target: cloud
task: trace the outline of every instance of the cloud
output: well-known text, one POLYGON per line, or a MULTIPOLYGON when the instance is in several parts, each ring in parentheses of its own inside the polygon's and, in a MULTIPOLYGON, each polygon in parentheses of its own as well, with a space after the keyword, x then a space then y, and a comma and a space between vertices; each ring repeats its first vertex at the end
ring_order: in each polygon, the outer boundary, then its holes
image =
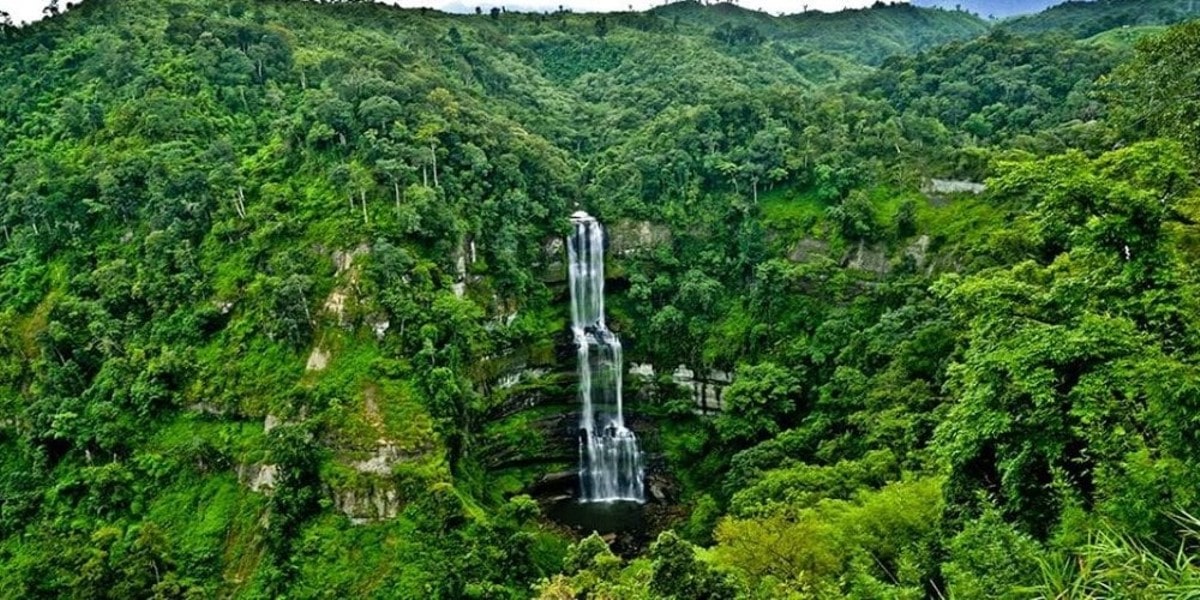
POLYGON ((18 24, 22 22, 32 22, 41 18, 43 9, 47 3, 40 0, 0 0, 0 10, 9 13, 13 21, 18 24))

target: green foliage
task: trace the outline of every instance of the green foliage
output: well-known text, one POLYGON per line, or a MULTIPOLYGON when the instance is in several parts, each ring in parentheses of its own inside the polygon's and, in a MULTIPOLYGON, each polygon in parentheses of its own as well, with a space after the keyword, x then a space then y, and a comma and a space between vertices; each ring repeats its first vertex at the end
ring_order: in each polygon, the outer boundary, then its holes
MULTIPOLYGON (((1157 298, 1177 294, 1177 283, 1181 266, 1165 228, 1171 207, 1186 190, 1173 187, 1179 147, 1151 143, 1118 151, 1089 162, 1074 154, 1016 168, 995 182, 997 191, 1033 209, 1022 222, 1030 252, 1048 263, 1027 262, 983 272, 968 279, 942 281, 948 300, 969 334, 962 360, 950 368, 949 387, 958 400, 939 430, 941 452, 954 473, 952 497, 964 502, 978 488, 997 495, 1006 514, 1040 536, 1046 535, 1064 502, 1077 500, 1087 506, 1106 500, 1107 492, 1096 479, 1097 464, 1120 460, 1155 440, 1122 433, 1144 431, 1144 422, 1167 428, 1163 441, 1176 437, 1160 412, 1168 406, 1194 405, 1192 385, 1163 389, 1147 372, 1184 373, 1193 368, 1180 360, 1197 338, 1187 318, 1175 319, 1141 297, 1146 292, 1157 298), (1121 407, 1131 401, 1146 408, 1131 412, 1121 407), (1055 190, 1038 183, 1054 181, 1055 190), (1084 280, 1090 291, 1079 295, 1084 280)), ((1194 461, 1193 451, 1167 442, 1160 446, 1169 460, 1194 461)))
POLYGON ((1200 151, 1200 102, 1195 99, 1195 91, 1200 85, 1200 77, 1192 67, 1200 57, 1197 48, 1200 41, 1200 22, 1194 21, 1169 29, 1159 35, 1148 36, 1138 42, 1135 58, 1118 69, 1113 75, 1110 93, 1115 104, 1114 119, 1132 133, 1140 137, 1165 137, 1179 140, 1194 154, 1200 151))
POLYGON ((563 567, 563 573, 537 583, 534 588, 540 600, 569 600, 582 597, 610 600, 628 598, 639 600, 648 600, 659 597, 652 594, 648 584, 650 573, 644 559, 627 565, 621 558, 613 554, 607 543, 597 535, 593 534, 568 548, 563 567))
POLYGON ((551 80, 565 83, 573 81, 586 74, 605 72, 618 67, 622 62, 624 50, 619 45, 603 41, 609 31, 608 18, 598 17, 594 25, 596 39, 590 39, 564 35, 548 36, 535 42, 532 47, 541 60, 543 70, 551 80))
POLYGON ((903 202, 893 218, 892 225, 896 236, 902 239, 909 237, 915 234, 917 230, 917 204, 913 199, 908 199, 903 202))
POLYGON ((787 417, 797 410, 796 396, 800 390, 797 377, 784 368, 772 363, 763 363, 758 365, 745 367, 738 370, 735 382, 726 392, 725 409, 717 419, 715 424, 722 441, 742 443, 753 442, 776 434, 787 417))
POLYGON ((1016 18, 1004 24, 1005 29, 1023 33, 1045 32, 1051 30, 1063 30, 1076 37, 1085 38, 1103 31, 1144 25, 1167 24, 1188 20, 1200 14, 1200 8, 1193 3, 1167 0, 1141 0, 1136 2, 1126 1, 1101 2, 1094 5, 1078 2, 1068 2, 1052 7, 1037 15, 1016 18))
POLYGON ((572 544, 568 549, 563 565, 563 572, 567 575, 574 575, 586 569, 597 567, 609 560, 614 556, 606 543, 596 532, 576 544, 572 544))
MULTIPOLYGON (((877 488, 898 476, 894 457, 886 451, 873 451, 857 461, 842 461, 830 466, 803 464, 787 467, 778 467, 761 473, 755 481, 746 483, 743 488, 734 493, 730 501, 729 514, 739 517, 747 517, 775 512, 783 507, 796 508, 810 507, 825 499, 850 499, 859 490, 877 488)), ((740 453, 739 458, 746 459, 745 455, 740 453)))
POLYGON ((964 600, 994 598, 1028 598, 1027 591, 1035 582, 1044 549, 1026 535, 1020 533, 1002 519, 998 511, 986 510, 980 518, 968 524, 947 544, 948 558, 942 569, 950 596, 964 600))
POLYGON ((1179 541, 1173 549, 1148 545, 1140 539, 1103 527, 1083 546, 1067 556, 1048 557, 1039 561, 1043 581, 1035 588, 1039 598, 1182 598, 1192 595, 1200 584, 1200 566, 1190 548, 1200 533, 1200 521, 1185 513, 1178 519, 1180 528, 1179 541))
POLYGON ((710 494, 704 494, 697 499, 692 507, 688 521, 679 532, 682 537, 692 543, 702 546, 710 545, 712 541, 712 533, 722 512, 721 508, 715 499, 710 494))
POLYGON ((916 8, 906 3, 878 4, 871 10, 851 10, 829 13, 814 10, 776 18, 726 2, 707 5, 691 0, 669 4, 655 9, 653 13, 678 23, 712 30, 715 22, 730 29, 757 30, 765 38, 779 44, 794 44, 805 54, 815 51, 839 53, 868 64, 876 64, 890 55, 914 52, 954 40, 972 37, 984 31, 986 26, 982 20, 964 12, 938 11, 916 8))
POLYGON ((301 426, 282 425, 272 430, 269 441, 270 447, 269 461, 276 467, 275 488, 271 498, 272 515, 269 532, 270 548, 275 554, 276 560, 282 563, 290 553, 289 543, 295 537, 301 522, 315 513, 318 507, 319 488, 318 467, 321 459, 315 453, 319 451, 313 443, 313 432, 301 426))
POLYGON ((839 203, 829 208, 827 212, 827 217, 842 237, 851 241, 866 241, 877 235, 874 208, 863 192, 855 191, 850 194, 839 203))
POLYGON ((1198 511, 1200 304, 1193 264, 1200 256, 1196 179, 1196 24, 1184 24, 1130 46, 1143 25, 1179 21, 1193 9, 1156 2, 1074 3, 992 29, 968 13, 879 4, 871 9, 774 17, 728 4, 674 3, 644 13, 459 16, 366 3, 92 0, 26 28, 0 21, 0 573, 0 587, 17 597, 295 597, 568 598, 820 598, 1021 597, 1032 584, 1045 597, 1167 597, 1195 587, 1194 522, 1166 516, 1198 511), (521 491, 545 471, 569 469, 576 451, 562 424, 573 403, 560 250, 565 215, 580 207, 608 226, 610 323, 624 338, 628 361, 655 365, 657 377, 628 386, 626 400, 653 469, 674 474, 682 507, 655 511, 654 527, 679 527, 623 558, 595 535, 573 544, 521 491), (701 406, 670 375, 682 363, 722 406, 701 406), (985 194, 942 194, 931 178, 988 181, 985 194))
POLYGON ((722 562, 730 565, 749 580, 754 588, 775 593, 792 589, 821 598, 863 594, 864 586, 873 586, 872 581, 889 582, 902 589, 922 586, 925 577, 934 566, 926 548, 936 534, 940 512, 940 483, 936 479, 908 482, 895 482, 877 491, 863 492, 854 501, 825 500, 810 508, 784 508, 765 516, 744 519, 728 518, 717 527, 715 552, 722 562))
POLYGON ((1073 141, 1075 146, 1091 147, 1093 139, 1104 135, 1093 122, 1105 108, 1091 97, 1095 80, 1116 66, 1114 54, 1091 45, 1078 44, 1059 37, 1019 37, 1002 30, 977 39, 943 46, 921 55, 893 57, 857 86, 866 97, 887 97, 910 124, 928 130, 933 124, 929 118, 957 133, 958 141, 952 160, 968 177, 979 178, 984 172, 968 152, 980 144, 1010 145, 1047 151, 1062 151, 1064 138, 1073 141))
POLYGON ((731 599, 735 597, 736 590, 721 573, 696 558, 694 547, 671 532, 662 533, 649 549, 648 555, 653 561, 652 575, 649 586, 651 591, 659 597, 674 600, 714 600, 731 599))

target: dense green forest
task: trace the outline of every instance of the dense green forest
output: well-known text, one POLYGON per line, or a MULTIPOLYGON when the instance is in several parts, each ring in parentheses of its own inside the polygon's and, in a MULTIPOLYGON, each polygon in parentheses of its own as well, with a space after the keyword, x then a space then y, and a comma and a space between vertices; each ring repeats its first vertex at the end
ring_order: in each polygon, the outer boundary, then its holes
POLYGON ((86 0, 29 27, 0 26, 0 595, 24 598, 959 598, 1191 598, 1200 582, 1200 136, 1200 2, 1081 2, 994 24, 963 12, 879 3, 871 9, 772 17, 727 4, 680 2, 643 13, 451 14, 371 4, 265 0, 86 0), (546 482, 578 461, 570 432, 575 399, 563 247, 569 213, 582 207, 608 226, 609 316, 641 374, 628 376, 627 407, 647 455, 654 492, 642 538, 612 539, 567 527, 551 516, 546 482), (719 392, 718 407, 674 373, 679 364, 719 392))

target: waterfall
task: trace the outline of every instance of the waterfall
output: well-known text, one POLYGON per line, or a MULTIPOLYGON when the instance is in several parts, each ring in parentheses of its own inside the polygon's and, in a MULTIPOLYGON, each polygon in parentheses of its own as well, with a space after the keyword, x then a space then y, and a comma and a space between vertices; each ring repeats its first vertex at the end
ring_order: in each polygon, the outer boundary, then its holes
POLYGON ((593 217, 581 211, 571 215, 573 230, 568 242, 572 329, 577 347, 579 383, 578 394, 581 406, 579 433, 581 499, 585 502, 602 502, 620 500, 644 502, 642 459, 635 434, 624 425, 622 399, 622 350, 620 339, 605 326, 604 299, 603 228, 593 217))

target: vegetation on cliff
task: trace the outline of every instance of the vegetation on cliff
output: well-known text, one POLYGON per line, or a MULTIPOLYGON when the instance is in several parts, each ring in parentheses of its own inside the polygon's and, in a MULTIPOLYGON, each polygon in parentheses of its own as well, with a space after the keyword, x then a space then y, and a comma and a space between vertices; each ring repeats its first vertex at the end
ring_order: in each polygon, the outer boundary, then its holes
POLYGON ((1187 12, 1122 13, 1128 2, 1079 3, 995 27, 962 12, 889 5, 831 15, 770 17, 728 5, 672 4, 647 13, 450 15, 364 3, 90 0, 27 28, 0 28, 0 588, 17 597, 841 598, 1170 596, 1195 585, 1200 449, 1200 350, 1198 134, 1200 25, 1192 21, 1126 41, 1118 27, 1173 24, 1187 12), (655 433, 644 437, 654 467, 676 478, 679 513, 643 552, 618 557, 599 536, 574 541, 523 494, 545 473, 574 465, 573 449, 555 438, 572 409, 560 238, 577 206, 610 226, 610 313, 631 361, 657 367, 631 383, 629 410, 655 433), (680 363, 697 373, 732 373, 716 415, 701 409, 670 375, 680 363))

